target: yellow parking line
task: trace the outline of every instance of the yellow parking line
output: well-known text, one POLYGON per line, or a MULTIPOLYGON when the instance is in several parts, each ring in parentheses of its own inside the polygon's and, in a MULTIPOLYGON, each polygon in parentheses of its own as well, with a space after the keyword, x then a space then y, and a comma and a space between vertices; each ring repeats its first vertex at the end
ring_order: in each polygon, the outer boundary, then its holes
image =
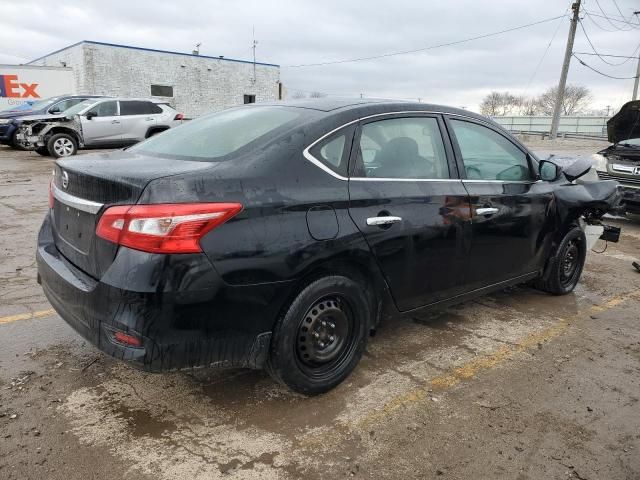
POLYGON ((47 317, 55 314, 54 309, 49 309, 45 310, 13 315, 10 316, 0 317, 0 325, 5 324, 11 323, 16 321, 47 317))
POLYGON ((302 447, 309 447, 327 441, 326 436, 331 436, 332 432, 341 432, 345 433, 355 428, 365 428, 383 420, 402 407, 417 403, 427 398, 432 391, 444 391, 465 380, 471 379, 480 373, 494 368, 518 354, 535 347, 540 343, 547 342, 561 335, 569 326, 572 322, 586 315, 604 312, 618 306, 631 299, 640 299, 640 291, 635 290, 611 298, 600 304, 581 311, 568 318, 559 318, 557 323, 543 330, 529 334, 512 346, 505 346, 453 369, 427 381, 425 385, 391 399, 380 408, 373 410, 355 422, 348 422, 340 421, 327 431, 304 438, 300 443, 302 447))

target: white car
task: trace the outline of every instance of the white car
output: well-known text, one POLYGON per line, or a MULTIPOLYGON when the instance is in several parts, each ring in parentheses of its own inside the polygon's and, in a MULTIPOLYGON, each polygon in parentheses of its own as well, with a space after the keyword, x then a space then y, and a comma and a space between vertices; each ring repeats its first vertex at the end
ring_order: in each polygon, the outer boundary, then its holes
POLYGON ((182 123, 184 116, 165 102, 143 99, 119 98, 104 98, 99 100, 93 99, 84 101, 56 115, 25 116, 18 120, 20 124, 16 137, 18 144, 25 148, 34 148, 39 154, 52 156, 57 158, 70 156, 76 154, 79 148, 94 147, 119 147, 128 146, 182 123))

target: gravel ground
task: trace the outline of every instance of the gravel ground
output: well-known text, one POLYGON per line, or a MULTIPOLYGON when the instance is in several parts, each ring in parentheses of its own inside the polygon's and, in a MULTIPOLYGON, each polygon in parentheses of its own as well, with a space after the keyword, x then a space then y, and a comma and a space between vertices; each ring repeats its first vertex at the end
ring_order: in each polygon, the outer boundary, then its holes
MULTIPOLYGON (((555 298, 525 287, 515 288, 446 310, 385 322, 371 342, 360 366, 347 382, 325 395, 309 399, 291 393, 272 382, 264 372, 237 370, 203 370, 157 375, 140 372, 103 355, 82 340, 52 311, 35 281, 34 238, 47 206, 47 184, 53 161, 29 152, 18 152, 0 147, 0 214, 3 218, 0 254, 0 479, 210 479, 443 478, 568 479, 640 479, 640 288, 640 276, 631 266, 631 261, 640 257, 640 223, 628 219, 611 220, 624 229, 620 244, 610 244, 603 254, 590 253, 583 279, 573 294, 555 298)), ((607 144, 586 145, 577 141, 539 142, 529 141, 539 154, 589 155, 607 144)))

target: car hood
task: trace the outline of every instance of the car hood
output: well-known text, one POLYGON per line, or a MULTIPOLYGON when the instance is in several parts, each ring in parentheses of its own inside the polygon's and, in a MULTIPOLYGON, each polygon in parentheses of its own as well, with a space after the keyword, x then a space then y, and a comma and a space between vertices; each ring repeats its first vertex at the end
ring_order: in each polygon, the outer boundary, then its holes
POLYGON ((26 121, 30 122, 33 121, 58 121, 65 118, 65 116, 59 114, 55 115, 49 114, 37 114, 35 115, 22 115, 16 118, 22 122, 26 121))
POLYGON ((0 112, 0 119, 8 119, 26 116, 27 115, 35 114, 37 112, 33 110, 16 110, 14 111, 6 111, 0 112))
POLYGON ((640 100, 629 102, 622 106, 619 112, 607 122, 607 126, 608 140, 612 143, 617 143, 632 138, 640 138, 640 100))

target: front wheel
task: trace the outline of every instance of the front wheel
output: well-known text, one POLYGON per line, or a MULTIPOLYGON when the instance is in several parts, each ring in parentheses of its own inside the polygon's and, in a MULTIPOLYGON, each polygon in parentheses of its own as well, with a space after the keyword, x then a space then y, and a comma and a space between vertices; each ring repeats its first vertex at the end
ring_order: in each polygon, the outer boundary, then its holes
POLYGON ((308 395, 316 395, 327 391, 338 385, 351 373, 358 363, 365 349, 371 313, 364 286, 347 277, 335 275, 323 277, 307 285, 292 302, 285 313, 278 321, 274 329, 269 357, 267 361, 267 369, 273 378, 296 392, 308 395))
POLYGON ((562 295, 570 293, 576 286, 580 278, 584 265, 586 257, 586 238, 584 232, 579 227, 575 227, 569 230, 561 242, 556 252, 549 260, 543 276, 537 281, 536 286, 540 289, 556 295, 562 295))
POLYGON ((76 139, 71 135, 64 133, 59 133, 51 136, 47 142, 47 149, 50 155, 55 158, 59 158, 71 156, 76 154, 78 146, 76 139))

